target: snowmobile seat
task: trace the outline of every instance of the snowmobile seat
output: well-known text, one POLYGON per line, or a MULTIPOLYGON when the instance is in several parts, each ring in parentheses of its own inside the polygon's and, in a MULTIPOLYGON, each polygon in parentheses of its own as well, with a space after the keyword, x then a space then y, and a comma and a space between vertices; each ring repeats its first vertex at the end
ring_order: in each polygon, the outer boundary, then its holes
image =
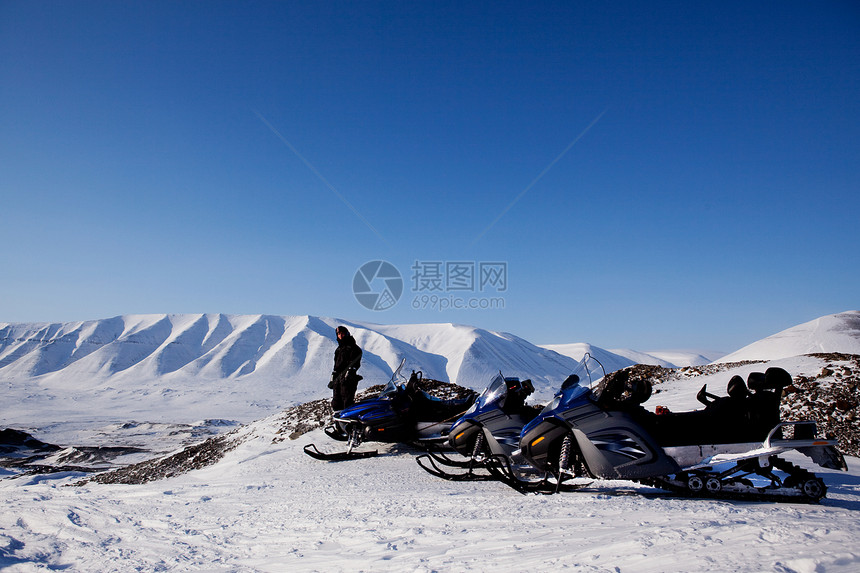
POLYGON ((735 375, 730 380, 727 386, 727 393, 729 397, 738 400, 746 399, 749 395, 749 391, 742 377, 735 375))
POLYGON ((752 393, 747 400, 749 411, 749 425, 751 434, 758 440, 764 440, 768 434, 780 421, 780 413, 779 409, 783 388, 791 383, 791 375, 783 369, 771 367, 763 374, 755 371, 749 375, 747 383, 752 393))
POLYGON ((561 390, 565 390, 576 384, 578 384, 580 380, 579 376, 575 374, 571 374, 564 380, 561 386, 561 390))
POLYGON ((720 426, 714 423, 714 417, 709 410, 698 410, 683 412, 671 412, 658 415, 641 408, 646 414, 640 412, 632 414, 635 420, 646 428, 660 446, 682 446, 715 443, 720 426))
POLYGON ((423 378, 423 373, 421 372, 415 373, 417 372, 413 371, 405 387, 405 392, 408 397, 414 394, 418 391, 420 391, 418 384, 419 380, 423 378))
POLYGON ((412 415, 419 421, 444 421, 462 414, 470 407, 475 400, 474 395, 466 399, 458 399, 446 400, 434 397, 419 389, 412 394, 412 415))
POLYGON ((720 429, 719 442, 724 443, 739 443, 750 441, 750 410, 749 393, 743 379, 739 376, 733 376, 727 386, 727 397, 716 397, 705 409, 711 413, 713 424, 720 429))
POLYGON ((649 399, 652 394, 652 385, 649 379, 631 378, 626 370, 620 370, 607 375, 596 391, 598 404, 610 410, 628 410, 638 407, 649 399))
POLYGON ((781 368, 769 368, 766 373, 751 373, 746 384, 740 376, 733 376, 727 386, 728 397, 718 397, 707 393, 704 386, 699 394, 705 394, 706 400, 699 399, 707 404, 705 409, 685 412, 644 415, 628 409, 636 420, 648 430, 661 446, 677 446, 726 443, 760 442, 765 440, 770 432, 780 421, 779 407, 782 388, 791 383, 791 376, 781 368))
POLYGON ((781 390, 792 383, 792 379, 790 374, 782 368, 774 367, 769 367, 764 374, 757 372, 750 373, 748 380, 749 389, 754 391, 767 390, 781 390))
POLYGON ((747 378, 747 384, 748 388, 752 391, 756 391, 760 389, 764 386, 764 373, 760 372, 751 372, 747 378))

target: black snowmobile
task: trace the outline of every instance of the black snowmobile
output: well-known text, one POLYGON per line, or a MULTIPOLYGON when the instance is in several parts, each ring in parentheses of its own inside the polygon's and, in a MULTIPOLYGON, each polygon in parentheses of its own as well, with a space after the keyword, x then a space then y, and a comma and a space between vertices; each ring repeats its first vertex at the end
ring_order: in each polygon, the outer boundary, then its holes
MULTIPOLYGON (((448 444, 464 459, 456 459, 440 451, 427 453, 415 459, 421 467, 435 476, 451 481, 466 481, 506 479, 506 472, 519 471, 530 477, 536 472, 533 467, 516 455, 519 445, 519 439, 523 426, 539 413, 539 409, 525 404, 525 400, 535 389, 530 379, 521 381, 515 377, 505 377, 499 372, 479 396, 474 405, 458 420, 451 427, 448 434, 448 444), (464 471, 453 471, 446 468, 457 468, 464 471)), ((536 484, 531 486, 535 490, 539 489, 536 484)), ((520 477, 524 484, 528 479, 520 477)))
POLYGON ((388 442, 411 442, 420 444, 444 443, 450 424, 474 404, 475 394, 465 399, 443 400, 427 393, 419 387, 423 377, 423 373, 413 371, 408 381, 401 375, 404 359, 393 373, 389 382, 377 397, 361 401, 334 414, 332 424, 325 428, 325 433, 335 440, 348 442, 346 451, 335 453, 323 453, 313 443, 304 447, 305 453, 317 459, 332 461, 378 456, 378 451, 355 452, 355 448, 365 441, 388 442))
POLYGON ((713 397, 704 386, 696 397, 706 406, 702 411, 653 413, 640 406, 651 396, 651 384, 646 380, 633 380, 624 369, 606 377, 598 361, 586 354, 577 372, 566 380, 552 402, 523 429, 520 442, 522 455, 537 468, 550 472, 558 483, 577 476, 632 480, 687 495, 752 499, 789 500, 815 502, 826 496, 826 487, 823 481, 810 472, 777 456, 784 452, 796 449, 824 468, 847 470, 845 462, 834 441, 816 437, 817 430, 814 421, 780 422, 779 407, 782 389, 791 383, 791 376, 782 368, 770 368, 764 373, 751 373, 746 384, 741 377, 731 378, 728 397, 713 397))

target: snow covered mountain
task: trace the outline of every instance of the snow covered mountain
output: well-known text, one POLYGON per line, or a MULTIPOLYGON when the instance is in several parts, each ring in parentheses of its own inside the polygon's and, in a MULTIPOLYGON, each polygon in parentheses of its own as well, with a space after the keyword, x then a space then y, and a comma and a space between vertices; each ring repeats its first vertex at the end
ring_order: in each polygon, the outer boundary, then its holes
POLYGON ((361 387, 386 382, 402 359, 406 359, 405 370, 423 370, 424 376, 481 390, 493 373, 501 370, 507 375, 530 377, 541 394, 548 397, 577 361, 512 335, 452 324, 380 325, 309 316, 226 315, 220 314, 173 315, 123 315, 105 320, 47 324, 0 324, 0 382, 0 400, 15 407, 0 412, 5 422, 42 419, 48 409, 52 417, 66 422, 91 411, 134 419, 136 412, 162 412, 165 420, 175 421, 178 412, 185 420, 216 417, 251 421, 289 404, 326 396, 336 342, 333 335, 336 324, 347 324, 363 351, 361 387))
MULTIPOLYGON (((542 345, 542 348, 548 349, 578 361, 587 353, 599 360, 608 373, 637 363, 637 361, 618 353, 600 348, 587 343, 570 343, 568 344, 562 344, 542 345)), ((660 360, 659 365, 669 367, 675 366, 661 361, 660 360)), ((651 357, 655 364, 659 363, 655 358, 651 357)))
POLYGON ((647 353, 628 349, 615 349, 607 350, 585 343, 571 343, 569 344, 558 344, 542 345, 540 346, 580 361, 586 351, 601 361, 609 372, 636 364, 647 364, 671 368, 687 366, 697 366, 710 363, 714 359, 695 352, 673 351, 664 351, 647 353))
POLYGON ((833 353, 860 354, 860 311, 847 311, 841 313, 824 316, 790 328, 757 341, 719 359, 716 363, 736 362, 746 360, 772 360, 814 353, 833 353))
MULTIPOLYGON (((406 371, 421 370, 426 377, 452 382, 480 391, 494 372, 533 379, 536 389, 533 400, 546 401, 586 351, 601 360, 608 372, 637 363, 657 364, 665 367, 699 365, 709 360, 694 353, 643 353, 630 350, 606 350, 586 343, 538 346, 513 335, 453 324, 382 325, 308 316, 193 314, 124 315, 108 319, 68 323, 12 324, 0 323, 0 405, 0 425, 32 427, 57 422, 108 420, 145 420, 149 422, 190 422, 214 418, 246 422, 261 418, 287 406, 326 396, 335 345, 333 333, 336 324, 347 324, 364 352, 361 388, 386 381, 403 358, 406 371)), ((749 359, 774 359, 818 351, 860 353, 860 312, 854 311, 823 317, 762 340, 719 360, 725 362, 749 359)))

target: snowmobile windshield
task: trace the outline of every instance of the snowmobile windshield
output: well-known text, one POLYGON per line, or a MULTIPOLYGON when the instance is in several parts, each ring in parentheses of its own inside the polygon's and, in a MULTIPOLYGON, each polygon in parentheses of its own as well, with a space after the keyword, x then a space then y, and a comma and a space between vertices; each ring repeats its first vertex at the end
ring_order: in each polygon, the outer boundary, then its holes
POLYGON ((403 379, 401 371, 405 363, 405 358, 400 362, 398 367, 394 370, 390 379, 378 397, 384 399, 390 399, 395 395, 396 395, 401 388, 398 386, 397 381, 403 379))
POLYGON ((392 378, 387 384, 379 395, 379 399, 391 399, 399 392, 400 388, 392 378))
POLYGON ((481 393, 469 409, 465 412, 464 416, 468 416, 476 412, 485 410, 488 406, 493 404, 506 396, 507 390, 507 386, 503 376, 499 372, 490 383, 481 393))
MULTIPOLYGON (((586 353, 580 362, 574 369, 569 378, 576 377, 579 385, 590 390, 595 390, 605 376, 605 371, 603 365, 595 358, 588 353, 586 353)), ((565 384, 562 384, 563 391, 565 384)))
POLYGON ((476 401, 477 409, 483 409, 489 405, 499 401, 505 397, 507 393, 507 385, 505 380, 500 373, 491 382, 488 386, 482 393, 476 401))
POLYGON ((565 380, 552 401, 543 409, 542 414, 558 409, 564 409, 575 400, 587 394, 594 396, 593 392, 597 389, 605 374, 602 364, 587 352, 584 357, 565 380))

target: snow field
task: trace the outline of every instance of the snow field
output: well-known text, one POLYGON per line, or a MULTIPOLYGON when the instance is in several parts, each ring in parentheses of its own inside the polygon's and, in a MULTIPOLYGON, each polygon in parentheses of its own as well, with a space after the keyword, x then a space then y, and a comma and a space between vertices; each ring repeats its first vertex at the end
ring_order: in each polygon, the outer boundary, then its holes
POLYGON ((860 569, 860 519, 860 467, 856 458, 849 459, 850 474, 821 471, 831 490, 822 505, 781 504, 680 499, 628 482, 595 482, 588 491, 550 496, 522 495, 497 482, 460 483, 443 481, 423 472, 414 461, 415 451, 405 446, 380 446, 381 457, 332 464, 304 456, 300 447, 312 441, 328 451, 340 447, 317 430, 295 440, 272 445, 270 438, 261 435, 229 453, 219 464, 172 479, 136 486, 90 484, 82 487, 61 487, 80 478, 75 476, 45 477, 23 486, 21 478, 0 482, 7 506, 0 518, 0 566, 12 572, 66 568, 76 571, 487 571, 541 571, 563 569, 602 572, 721 571, 844 572, 860 569))

